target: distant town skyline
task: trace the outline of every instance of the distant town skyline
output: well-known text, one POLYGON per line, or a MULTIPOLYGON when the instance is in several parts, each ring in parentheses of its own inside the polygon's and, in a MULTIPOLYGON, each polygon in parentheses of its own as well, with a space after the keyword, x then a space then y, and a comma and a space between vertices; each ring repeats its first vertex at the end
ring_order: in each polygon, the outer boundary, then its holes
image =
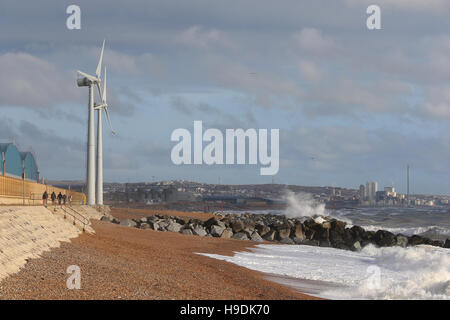
POLYGON ((368 30, 366 26, 366 8, 373 2, 364 0, 310 1, 285 0, 277 3, 268 0, 215 2, 203 0, 172 2, 133 0, 126 3, 106 1, 77 1, 82 19, 81 30, 68 30, 66 24, 68 3, 54 0, 31 2, 4 0, 0 12, 0 67, 3 75, 0 81, 0 142, 15 141, 22 151, 32 147, 42 176, 51 180, 85 180, 86 91, 76 86, 76 70, 95 70, 102 40, 106 39, 104 63, 108 66, 108 104, 116 135, 103 134, 104 180, 121 182, 183 179, 211 183, 235 184, 272 183, 272 176, 260 176, 258 165, 209 166, 205 165, 174 165, 169 157, 173 144, 169 136, 177 127, 192 130, 193 121, 202 120, 205 128, 231 129, 246 128, 280 129, 279 171, 274 177, 275 183, 313 186, 331 186, 357 189, 368 181, 377 181, 380 187, 394 185, 397 191, 406 194, 406 165, 411 166, 410 193, 450 194, 450 132, 447 125, 450 120, 450 28, 446 20, 450 12, 450 2, 380 0, 382 30, 368 30))

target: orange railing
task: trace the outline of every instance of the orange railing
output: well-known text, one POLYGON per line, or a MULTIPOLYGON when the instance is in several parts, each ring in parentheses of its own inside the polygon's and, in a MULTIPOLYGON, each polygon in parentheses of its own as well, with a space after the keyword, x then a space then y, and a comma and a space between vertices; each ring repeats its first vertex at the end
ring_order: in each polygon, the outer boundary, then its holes
POLYGON ((84 204, 85 200, 85 195, 79 192, 75 192, 71 190, 60 188, 49 185, 42 184, 31 181, 13 177, 0 175, 0 203, 11 204, 37 205, 42 203, 42 196, 45 190, 48 194, 49 202, 51 193, 55 192, 57 196, 60 192, 68 198, 72 195, 72 203, 80 204, 84 204), (5 201, 1 201, 2 197, 5 201))

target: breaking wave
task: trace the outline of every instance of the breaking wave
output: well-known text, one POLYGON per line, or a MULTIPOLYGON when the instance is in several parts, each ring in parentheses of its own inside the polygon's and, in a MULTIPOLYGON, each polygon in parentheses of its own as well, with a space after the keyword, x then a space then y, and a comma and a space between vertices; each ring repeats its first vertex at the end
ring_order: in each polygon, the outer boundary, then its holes
POLYGON ((259 245, 251 252, 239 252, 232 257, 209 254, 204 255, 214 258, 234 263, 261 272, 300 279, 317 280, 327 282, 331 285, 317 294, 318 296, 333 299, 450 299, 450 250, 431 246, 377 248, 371 245, 358 252, 354 252, 330 248, 295 245, 259 245))

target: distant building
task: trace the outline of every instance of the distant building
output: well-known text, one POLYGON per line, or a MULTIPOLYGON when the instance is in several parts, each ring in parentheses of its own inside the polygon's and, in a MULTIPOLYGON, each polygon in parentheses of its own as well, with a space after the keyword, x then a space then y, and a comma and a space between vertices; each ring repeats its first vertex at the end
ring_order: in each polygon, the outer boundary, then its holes
POLYGON ((396 194, 395 189, 394 187, 384 187, 384 191, 386 194, 386 196, 395 197, 397 196, 397 192, 396 194))
POLYGON ((361 184, 359 188, 359 196, 361 200, 365 200, 364 199, 366 195, 366 193, 365 186, 361 184))
POLYGON ((378 183, 376 182, 366 182, 366 196, 369 201, 377 199, 376 198, 376 193, 378 190, 378 183))

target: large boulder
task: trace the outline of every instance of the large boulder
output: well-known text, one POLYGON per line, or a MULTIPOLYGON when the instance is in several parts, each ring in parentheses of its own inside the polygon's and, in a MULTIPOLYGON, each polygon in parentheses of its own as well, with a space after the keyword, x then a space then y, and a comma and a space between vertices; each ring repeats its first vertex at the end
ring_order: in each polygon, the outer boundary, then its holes
POLYGON ((290 225, 286 223, 287 224, 283 224, 276 227, 277 233, 277 239, 280 240, 284 239, 289 238, 291 230, 290 225))
POLYGON ((408 244, 408 238, 405 236, 401 235, 397 235, 396 238, 396 245, 402 247, 406 247, 408 244))
POLYGON ((443 247, 446 248, 450 248, 450 238, 447 238, 445 242, 443 247))
POLYGON ((243 222, 240 220, 236 220, 231 222, 231 227, 234 233, 237 233, 243 230, 244 230, 245 227, 243 222))
POLYGON ((290 238, 282 238, 284 239, 280 240, 280 243, 287 244, 295 244, 295 242, 290 238))
POLYGON ((264 238, 264 239, 268 241, 275 241, 276 237, 276 233, 278 233, 273 229, 272 229, 262 237, 264 238))
POLYGON ((159 229, 160 230, 167 230, 168 225, 169 227, 170 221, 167 219, 162 220, 158 221, 159 229))
POLYGON ((214 237, 221 237, 221 236, 223 232, 226 228, 223 227, 218 225, 212 225, 210 228, 210 234, 214 237))
POLYGON ((291 232, 290 237, 294 239, 295 238, 301 239, 305 239, 305 235, 303 226, 301 222, 297 222, 291 229, 291 232))
POLYGON ((148 223, 141 223, 139 226, 140 229, 149 229, 150 227, 148 223))
POLYGON ((187 228, 183 229, 179 232, 185 235, 193 235, 193 233, 191 229, 187 228))
POLYGON ((262 237, 259 235, 257 231, 254 231, 251 235, 250 239, 253 241, 262 242, 264 241, 262 237))
POLYGON ((203 227, 201 226, 195 226, 193 230, 192 230, 194 235, 201 236, 206 236, 207 234, 207 233, 203 227))
POLYGON ((316 240, 320 242, 329 242, 329 229, 321 227, 323 226, 321 225, 319 225, 315 227, 315 232, 313 238, 313 240, 316 240))
POLYGON ((231 238, 233 236, 233 232, 231 228, 227 228, 222 232, 221 237, 222 238, 228 239, 231 238))
POLYGON ((394 234, 388 231, 384 230, 378 230, 375 235, 375 237, 374 239, 376 244, 381 247, 387 247, 396 245, 396 238, 394 234))
POLYGON ((319 246, 319 241, 306 239, 302 241, 301 244, 305 245, 314 246, 319 246))
POLYGON ((100 220, 103 221, 108 222, 112 222, 113 218, 112 220, 112 217, 108 216, 104 215, 106 216, 102 216, 100 220))
POLYGON ((408 241, 408 245, 413 246, 424 244, 426 243, 425 238, 422 237, 417 235, 412 235, 414 236, 409 237, 408 241))
POLYGON ((181 225, 184 225, 188 223, 190 218, 186 217, 175 217, 175 221, 181 225))
POLYGON ((264 236, 266 234, 270 231, 270 227, 269 227, 266 225, 262 223, 258 224, 256 224, 255 228, 259 235, 264 236))
POLYGON ((330 221, 326 221, 322 223, 322 227, 326 229, 331 229, 331 223, 330 221))
POLYGON ((181 224, 180 226, 180 224, 176 222, 171 220, 168 225, 167 227, 167 231, 174 232, 179 232, 181 230, 182 226, 181 224))
POLYGON ((218 225, 218 219, 215 217, 213 217, 204 222, 203 226, 207 229, 209 229, 214 225, 218 225))
POLYGON ((353 226, 353 227, 349 229, 351 233, 352 237, 353 238, 358 241, 365 240, 367 239, 366 231, 361 227, 359 226, 353 226))
POLYGON ((148 222, 149 225, 151 229, 156 230, 154 231, 158 231, 160 227, 157 221, 151 221, 153 222, 148 222))
POLYGON ((351 250, 354 251, 360 251, 361 249, 361 245, 359 241, 357 241, 353 243, 350 247, 351 250))
POLYGON ((137 224, 134 220, 130 219, 125 219, 120 222, 120 225, 130 227, 136 227, 137 225, 137 224))
POLYGON ((243 240, 248 240, 248 237, 246 233, 242 232, 239 232, 235 234, 231 237, 234 239, 243 240))

